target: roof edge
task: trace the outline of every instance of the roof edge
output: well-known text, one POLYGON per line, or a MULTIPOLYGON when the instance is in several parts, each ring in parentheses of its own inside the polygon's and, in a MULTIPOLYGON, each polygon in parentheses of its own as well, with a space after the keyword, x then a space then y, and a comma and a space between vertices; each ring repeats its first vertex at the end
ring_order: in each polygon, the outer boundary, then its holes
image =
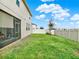
POLYGON ((32 14, 28 6, 25 1, 26 0, 22 0, 23 2, 30 14, 32 17, 32 14))

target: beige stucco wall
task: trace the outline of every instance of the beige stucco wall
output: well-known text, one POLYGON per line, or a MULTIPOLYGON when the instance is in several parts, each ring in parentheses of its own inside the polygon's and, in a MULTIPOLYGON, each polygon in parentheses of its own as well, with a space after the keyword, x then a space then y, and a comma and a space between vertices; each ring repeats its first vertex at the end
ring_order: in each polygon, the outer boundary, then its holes
POLYGON ((30 31, 26 31, 26 23, 29 23, 30 25, 30 29, 31 27, 31 18, 29 21, 29 17, 31 17, 31 16, 25 6, 21 0, 20 5, 20 6, 19 8, 16 4, 16 0, 0 0, 0 9, 1 9, 14 16, 21 20, 21 38, 23 38, 28 35, 31 34, 31 29, 30 31))

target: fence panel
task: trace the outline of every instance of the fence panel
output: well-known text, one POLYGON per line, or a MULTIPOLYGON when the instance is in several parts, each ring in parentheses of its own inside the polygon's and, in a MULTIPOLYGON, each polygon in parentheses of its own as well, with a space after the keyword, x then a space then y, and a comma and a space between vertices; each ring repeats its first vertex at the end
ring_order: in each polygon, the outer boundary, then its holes
POLYGON ((57 30, 53 31, 56 33, 53 34, 65 37, 75 41, 79 41, 79 29, 64 29, 66 30, 62 29, 57 30))

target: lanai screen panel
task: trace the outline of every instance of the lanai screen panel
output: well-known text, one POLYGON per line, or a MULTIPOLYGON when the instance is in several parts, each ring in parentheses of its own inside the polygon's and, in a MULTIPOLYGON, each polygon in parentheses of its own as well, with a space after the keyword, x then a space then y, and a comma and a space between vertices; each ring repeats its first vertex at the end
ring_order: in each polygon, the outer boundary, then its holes
POLYGON ((0 12, 0 28, 14 28, 13 25, 13 17, 1 11, 0 12))

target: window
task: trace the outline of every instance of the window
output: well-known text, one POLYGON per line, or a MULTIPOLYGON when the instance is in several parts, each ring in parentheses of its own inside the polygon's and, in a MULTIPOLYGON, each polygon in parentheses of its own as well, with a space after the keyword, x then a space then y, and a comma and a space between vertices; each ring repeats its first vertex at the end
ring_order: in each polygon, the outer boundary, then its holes
POLYGON ((30 29, 30 24, 26 23, 26 30, 29 31, 30 29))
POLYGON ((14 39, 19 39, 21 36, 21 26, 20 21, 16 22, 17 18, 15 21, 14 19, 14 26, 15 24, 14 28, 6 28, 0 27, 0 40, 1 40, 14 39))
POLYGON ((16 0, 16 3, 19 8, 20 4, 19 0, 16 0))
POLYGON ((29 17, 29 20, 31 20, 31 17, 29 17))

